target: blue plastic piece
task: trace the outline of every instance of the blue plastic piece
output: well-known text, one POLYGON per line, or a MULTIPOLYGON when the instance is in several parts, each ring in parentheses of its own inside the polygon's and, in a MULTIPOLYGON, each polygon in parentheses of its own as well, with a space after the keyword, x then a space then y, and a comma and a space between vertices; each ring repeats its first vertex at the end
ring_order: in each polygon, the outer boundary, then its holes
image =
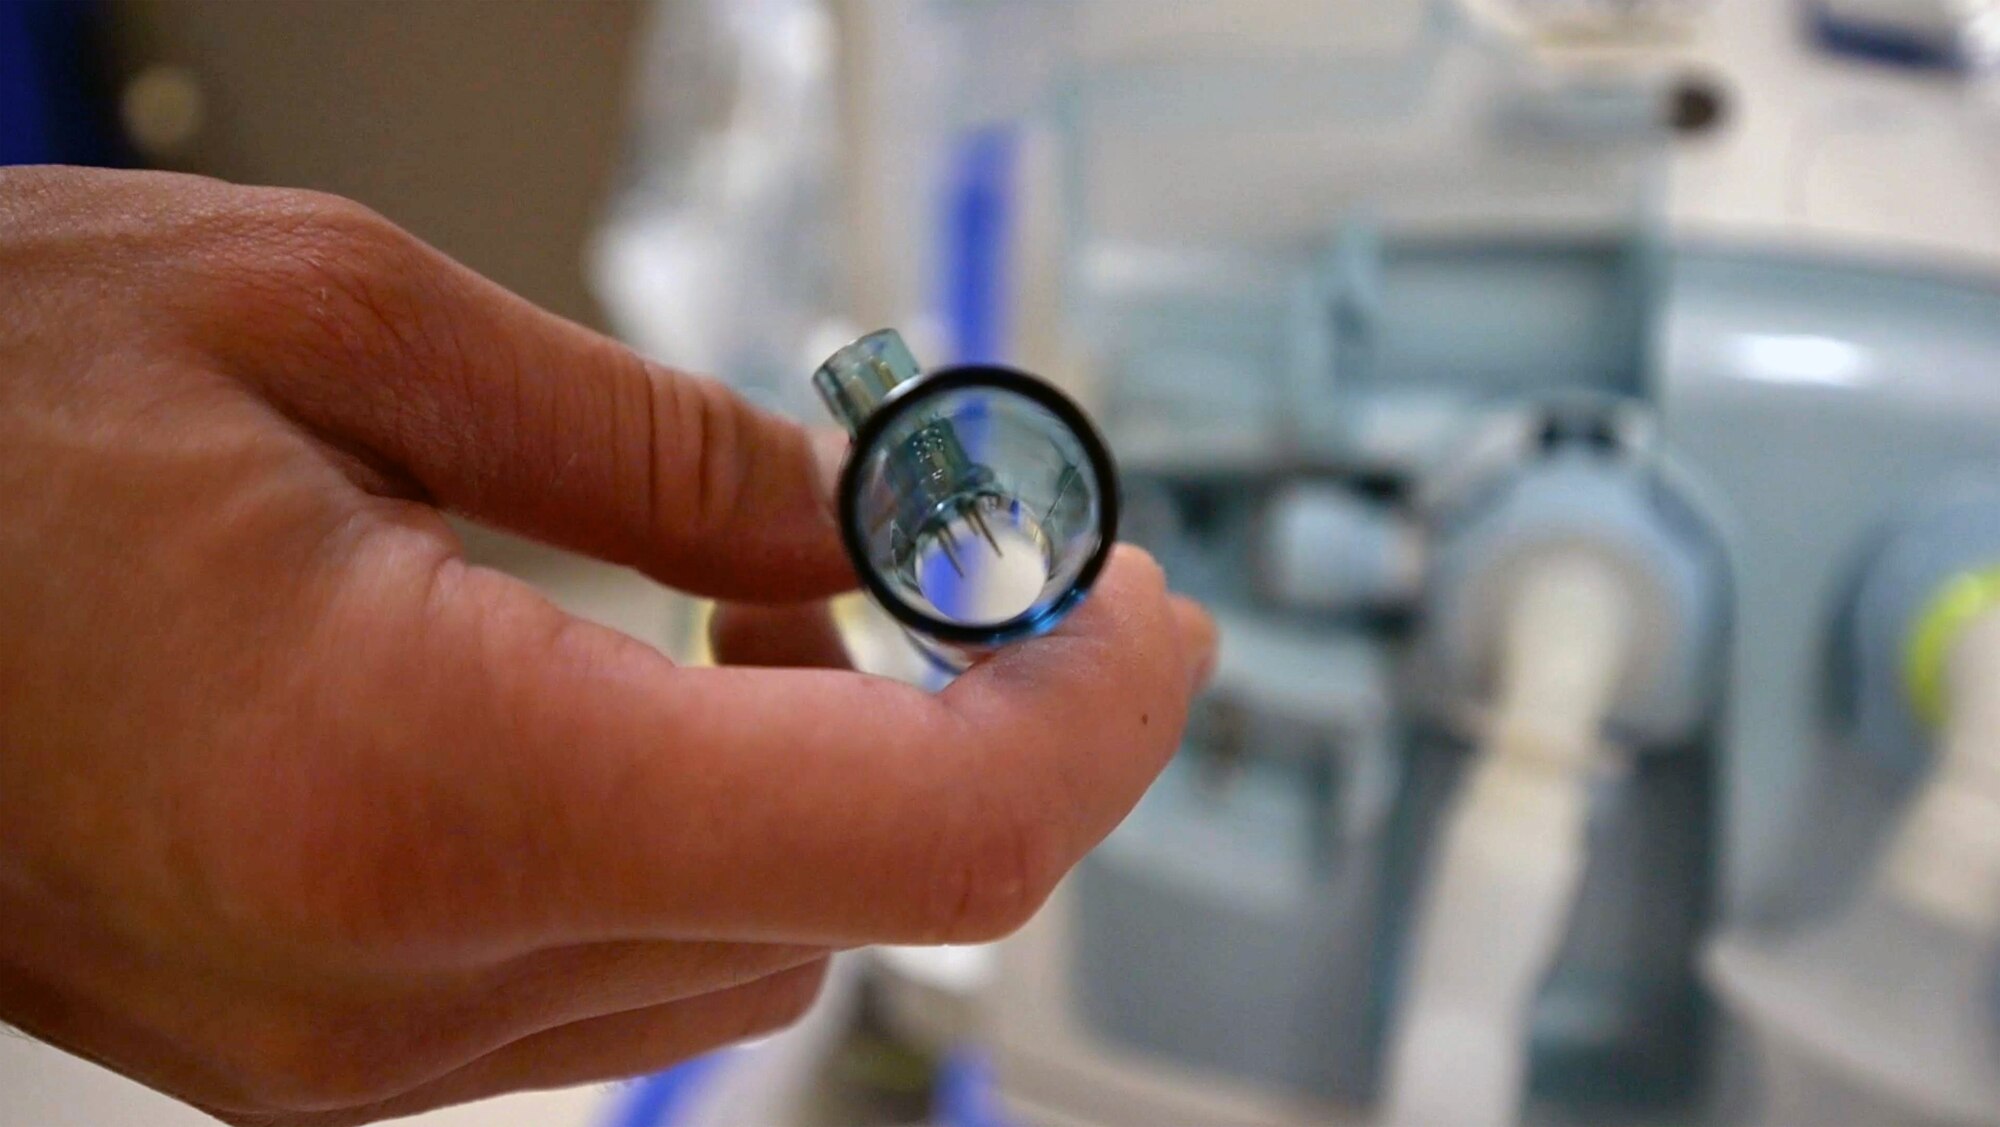
POLYGON ((1808 20, 1813 38, 1829 52, 1883 64, 1920 69, 1955 70, 1964 66, 1956 45, 1888 24, 1843 19, 1817 3, 1808 9, 1808 20))
POLYGON ((944 270, 944 306, 956 364, 992 364, 1004 362, 1006 332, 1005 309, 1009 273, 1006 253, 1012 221, 1012 188, 1017 144, 1012 128, 995 125, 973 131, 965 137, 956 156, 946 211, 944 270))
POLYGON ((638 1081, 630 1086, 628 1096, 607 1121, 607 1127, 673 1127, 694 1097, 705 1087, 726 1057, 728 1053, 713 1053, 697 1057, 638 1081))
MULTIPOLYGON (((984 1055, 971 1048, 961 1047, 942 1060, 935 1078, 931 1120, 939 1127, 1015 1127, 1004 1114, 997 1096, 991 1065, 984 1055)), ((674 1127, 693 1100, 709 1083, 730 1054, 720 1052, 698 1057, 632 1084, 628 1095, 607 1121, 606 1127, 674 1127)))
POLYGON ((44 5, 18 0, 12 3, 0 3, 0 164, 24 164, 49 159, 52 149, 45 105, 51 92, 49 78, 44 75, 35 14, 44 5))
POLYGON ((92 69, 100 62, 95 38, 102 7, 84 0, 0 0, 0 165, 44 163, 119 165, 131 163, 111 123, 111 115, 92 69))
POLYGON ((931 1120, 939 1127, 1013 1127, 1012 1121, 1005 1116, 998 1100, 991 1065, 984 1055, 971 1048, 961 1047, 951 1052, 940 1065, 935 1080, 931 1120))

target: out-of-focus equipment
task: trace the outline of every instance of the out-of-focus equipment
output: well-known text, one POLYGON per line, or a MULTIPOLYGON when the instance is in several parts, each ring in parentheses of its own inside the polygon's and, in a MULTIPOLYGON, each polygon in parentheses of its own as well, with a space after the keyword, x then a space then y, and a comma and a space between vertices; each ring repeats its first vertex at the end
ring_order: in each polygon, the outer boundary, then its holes
POLYGON ((1710 963, 1732 1009, 1754 1032, 1769 1094, 1768 1123, 1887 1122, 1926 1124, 2000 1124, 2000 854, 2000 566, 2000 494, 1984 486, 1945 500, 1898 526, 1866 567, 1854 601, 1845 689, 1854 695, 1857 732, 1869 748, 1897 759, 1902 771, 1929 761, 1927 776, 1902 807, 1851 900, 1825 921, 1782 936, 1735 935, 1715 945, 1710 963))
POLYGON ((711 14, 741 34, 730 123, 681 148, 679 193, 635 189, 608 233, 600 273, 638 338, 767 390, 870 323, 903 324, 926 355, 1023 365, 1061 385, 1099 419, 1124 475, 1121 527, 1223 622, 1221 661, 1173 766, 1032 927, 1005 945, 954 1029, 992 1047, 1010 1116, 1046 1124, 2000 1122, 2000 882, 1995 749, 2000 642, 2000 114, 1976 57, 1983 7, 1939 4, 1954 63, 1858 46, 1861 16, 1933 28, 1921 5, 1499 0, 1200 4, 760 0, 711 14), (813 246, 815 254, 729 267, 699 299, 758 331, 660 333, 668 300, 723 231, 741 248, 813 246))
POLYGON ((1704 667, 1716 656, 1715 562, 1698 540, 1677 538, 1672 514, 1658 510, 1647 475, 1599 452, 1559 449, 1475 504, 1464 525, 1444 535, 1430 603, 1437 609, 1438 682, 1466 695, 1474 736, 1463 783, 1443 815, 1430 876, 1419 900, 1409 973, 1389 1067, 1388 1121, 1417 1124, 1511 1123, 1524 1091, 1534 1001, 1569 931, 1588 853, 1587 829, 1593 788, 1628 784, 1612 732, 1621 731, 1641 748, 1670 746, 1693 737, 1706 707, 1704 667))

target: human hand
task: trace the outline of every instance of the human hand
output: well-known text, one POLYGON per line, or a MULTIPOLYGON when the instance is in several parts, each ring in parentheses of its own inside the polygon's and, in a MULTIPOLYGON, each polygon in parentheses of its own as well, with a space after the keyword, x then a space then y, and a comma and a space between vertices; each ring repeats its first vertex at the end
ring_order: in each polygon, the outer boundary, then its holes
POLYGON ((239 1124, 351 1124, 507 1091, 633 1075, 792 1020, 812 1000, 829 950, 870 942, 984 941, 1016 928, 1137 799, 1171 753, 1213 646, 1212 625, 1139 552, 1119 549, 1088 604, 1052 635, 1008 648, 936 695, 846 670, 811 608, 732 608, 718 623, 721 668, 679 668, 642 643, 565 615, 520 582, 465 562, 441 508, 634 567, 687 592, 767 604, 808 601, 850 585, 809 436, 710 383, 667 371, 498 289, 357 206, 327 197, 155 174, 0 169, 0 1013, 1 1019, 239 1124))

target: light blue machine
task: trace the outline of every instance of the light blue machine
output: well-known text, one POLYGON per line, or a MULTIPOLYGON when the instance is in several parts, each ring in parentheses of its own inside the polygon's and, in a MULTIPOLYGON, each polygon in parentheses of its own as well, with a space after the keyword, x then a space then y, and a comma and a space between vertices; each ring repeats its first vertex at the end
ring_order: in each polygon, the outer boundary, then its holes
MULTIPOLYGON (((1659 341, 1674 325, 1667 299, 1686 265, 1636 215, 1631 225, 1562 238, 1398 237, 1362 223, 1332 223, 1322 252, 1305 247, 1262 301, 1239 289, 1222 310, 1165 298, 1100 313, 1120 357, 1110 420, 1156 407, 1189 409, 1185 426, 1215 427, 1207 412, 1236 408, 1242 449, 1191 468, 1169 447, 1135 480, 1128 535, 1160 553, 1175 581, 1225 614, 1225 664, 1176 765, 1131 820, 1080 871, 1074 894, 1075 985, 1084 1015, 1107 1035, 1195 1065, 1362 1107, 1378 1099, 1425 857, 1468 750, 1453 698, 1476 691, 1474 675, 1455 683, 1440 620, 1475 613, 1471 607, 1440 607, 1538 525, 1537 507, 1575 519, 1580 536, 1607 535, 1683 580, 1674 661, 1713 674, 1729 652, 1732 575, 1710 507, 1728 468, 1683 456, 1659 341), (1416 542, 1429 565, 1425 582, 1398 584, 1387 549, 1361 561, 1286 561, 1285 555, 1337 554, 1387 527, 1416 542), (1462 486, 1440 481, 1469 467, 1451 447, 1469 438, 1482 446, 1462 486), (1283 537, 1323 537, 1304 552, 1283 537), (1430 431, 1399 447, 1402 429, 1430 431)), ((1599 795, 1581 894, 1557 963, 1533 1011, 1532 1096, 1584 1117, 1693 1107, 1700 1088, 1707 1010, 1694 972, 1698 941, 1714 919, 1727 691, 1688 675, 1634 722, 1631 774, 1599 795)), ((1727 369, 1699 376, 1720 388, 1737 376, 1727 369)))
MULTIPOLYGON (((1704 940, 1723 929, 1807 928, 1850 896, 1929 757, 1901 702, 1899 650, 1913 607, 1868 638, 1856 634, 1856 588, 1900 520, 2000 470, 2000 284, 1978 271, 1706 240, 1668 224, 1663 180, 1681 139, 1669 127, 1675 78, 1537 85, 1439 28, 1419 52, 1366 69, 1331 66, 1310 74, 1221 62, 1128 63, 1083 71, 1051 99, 1069 247, 1062 302, 1095 362, 1104 419, 1129 475, 1126 535, 1158 553, 1175 581, 1223 614, 1225 661, 1174 768, 1073 881, 1068 930, 1075 1011, 1102 1038, 1193 1070, 1362 1112, 1382 1107, 1426 879, 1494 677, 1481 648, 1512 555, 1567 537, 1621 556, 1651 584, 1644 659, 1604 722, 1622 767, 1594 784, 1580 886, 1529 1012, 1525 1114, 1554 1121, 1677 1121, 1754 1116, 1756 1079, 1711 1068, 1729 1025, 1699 969, 1704 940), (1321 129, 1368 161, 1357 118, 1385 134, 1449 118, 1494 148, 1464 158, 1462 195, 1529 198, 1559 180, 1582 185, 1568 223, 1496 208, 1425 223, 1398 211, 1401 183, 1435 199, 1452 157, 1357 193, 1286 151, 1321 129), (1218 220, 1133 219, 1151 209, 1218 220)), ((1927 533, 1899 596, 1912 603, 1990 549, 2000 509, 1969 502, 1927 533)))
MULTIPOLYGON (((1685 524, 1671 535, 1718 544, 1711 581, 1726 589, 1725 610, 1703 638, 1721 682, 1684 738, 1646 747, 1630 780, 1600 807, 1585 887, 1565 949, 1537 1005, 1534 1094, 1583 1117, 1695 1102, 1701 1092, 1708 1004, 1693 972, 1698 943, 1726 906, 1759 923, 1790 924, 1830 906, 1854 877, 1927 759, 1904 733, 1867 739, 1848 724, 1863 694, 1893 692, 1893 668, 1856 683, 1842 636, 1860 571, 1897 520, 1958 486, 2000 470, 2000 294, 1984 281, 1685 248, 1651 256, 1626 281, 1655 293, 1615 363, 1566 386, 1623 394, 1600 402, 1601 421, 1645 419, 1654 448, 1519 453, 1524 461, 1563 456, 1660 466, 1661 521, 1685 524)), ((1422 624, 1379 612, 1319 617, 1320 668, 1370 686, 1350 716, 1285 718, 1227 679, 1199 716, 1184 758, 1122 831, 1088 862, 1077 886, 1078 989, 1087 1013, 1111 1033, 1192 1062, 1363 1102, 1375 1094, 1412 879, 1465 742, 1429 720, 1424 684, 1392 676, 1422 624), (1390 815, 1357 832, 1341 795, 1385 741, 1404 781, 1390 815)), ((1248 621, 1297 621, 1241 580, 1254 575, 1257 511, 1293 474, 1310 473, 1392 513, 1421 486, 1383 468, 1299 460, 1227 478, 1158 476, 1159 505, 1180 517, 1152 534, 1178 580, 1248 621)), ((1505 305, 1532 333, 1565 311, 1532 295, 1505 305)), ((1544 374, 1531 369, 1464 386, 1481 399, 1511 375, 1517 386, 1544 374)), ((1995 509, 1961 513, 1969 535, 1988 539, 1995 509)), ((1572 409, 1564 403, 1544 423, 1553 438, 1572 409)), ((1587 422, 1561 445, 1594 446, 1587 422)), ((1467 248, 1476 270, 1494 250, 1467 248)), ((1522 401, 1495 394, 1496 414, 1522 401)))

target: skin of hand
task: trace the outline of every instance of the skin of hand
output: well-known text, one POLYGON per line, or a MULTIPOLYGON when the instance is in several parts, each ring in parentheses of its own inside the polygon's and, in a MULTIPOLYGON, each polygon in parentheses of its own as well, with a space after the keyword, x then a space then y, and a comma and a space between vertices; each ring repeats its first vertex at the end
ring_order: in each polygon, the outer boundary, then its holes
POLYGON ((238 1124, 355 1124, 504 1092, 629 1076, 792 1021, 814 998, 829 951, 860 944, 987 941, 1023 924, 1074 862, 1117 823, 1167 761, 1213 652, 1213 625, 1138 551, 1120 548, 1085 606, 1052 635, 1008 648, 936 694, 847 670, 818 600, 852 584, 830 517, 823 462, 805 431, 509 295, 357 205, 330 197, 159 174, 0 169, 0 775, 0 1019, 238 1124), (631 638, 567 616, 519 581, 466 563, 441 508, 632 567, 679 589, 727 600, 714 631, 723 666, 685 669, 631 638))

